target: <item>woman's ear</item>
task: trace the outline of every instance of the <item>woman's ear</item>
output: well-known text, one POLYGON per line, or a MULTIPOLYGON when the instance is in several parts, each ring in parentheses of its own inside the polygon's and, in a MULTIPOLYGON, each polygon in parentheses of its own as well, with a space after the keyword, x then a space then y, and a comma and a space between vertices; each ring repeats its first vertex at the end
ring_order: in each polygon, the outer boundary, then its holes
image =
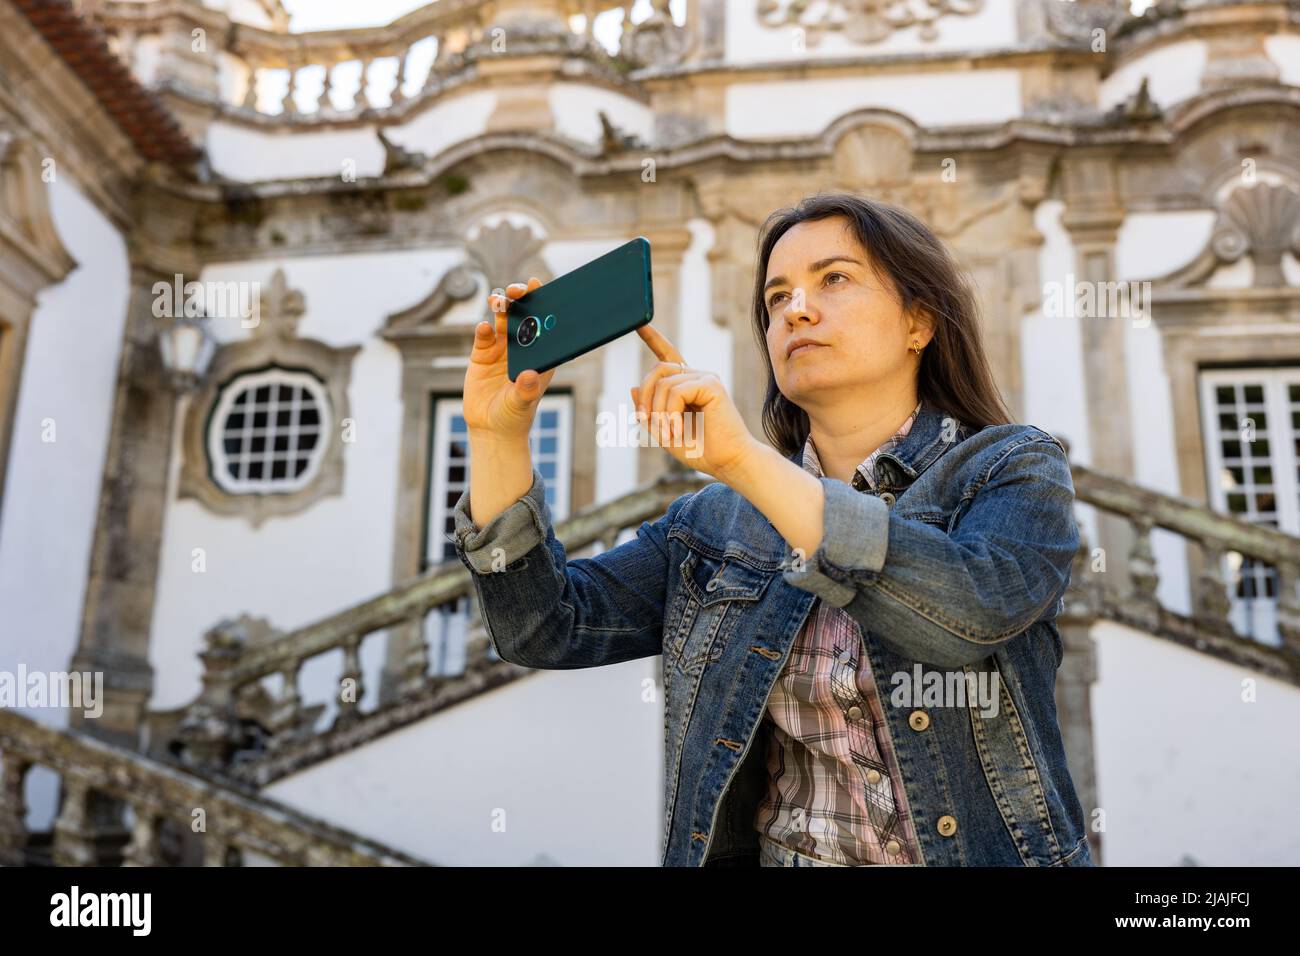
POLYGON ((933 316, 924 308, 917 306, 910 311, 908 319, 907 336, 909 347, 915 342, 923 348, 928 344, 933 336, 935 324, 933 316))

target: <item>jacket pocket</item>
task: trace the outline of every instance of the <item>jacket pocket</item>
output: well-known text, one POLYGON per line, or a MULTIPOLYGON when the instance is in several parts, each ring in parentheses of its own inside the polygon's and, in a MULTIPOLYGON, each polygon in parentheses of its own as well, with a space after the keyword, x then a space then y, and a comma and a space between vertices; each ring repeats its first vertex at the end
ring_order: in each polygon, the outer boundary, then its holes
POLYGON ((675 603, 679 613, 669 622, 670 635, 664 644, 666 655, 679 670, 689 673, 719 659, 728 640, 738 624, 761 597, 772 575, 749 565, 730 555, 718 557, 691 548, 679 567, 679 600, 675 603))

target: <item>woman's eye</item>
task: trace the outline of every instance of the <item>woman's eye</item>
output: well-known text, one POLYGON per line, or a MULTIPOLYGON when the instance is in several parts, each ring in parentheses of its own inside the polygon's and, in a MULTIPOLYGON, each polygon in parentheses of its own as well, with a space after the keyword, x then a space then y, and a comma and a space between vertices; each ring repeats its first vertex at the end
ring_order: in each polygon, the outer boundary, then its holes
POLYGON ((837 276, 841 278, 848 279, 844 274, 836 272, 832 272, 826 277, 826 281, 829 281, 832 277, 837 276))
POLYGON ((779 299, 785 293, 775 293, 769 301, 769 308, 773 307, 777 304, 779 299))

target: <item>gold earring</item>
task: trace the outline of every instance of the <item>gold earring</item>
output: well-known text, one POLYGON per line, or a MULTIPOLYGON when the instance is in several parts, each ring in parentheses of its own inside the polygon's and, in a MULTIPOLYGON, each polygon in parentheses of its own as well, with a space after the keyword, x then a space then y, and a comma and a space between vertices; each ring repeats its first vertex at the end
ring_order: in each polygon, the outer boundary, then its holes
POLYGON ((921 354, 922 348, 917 342, 913 342, 909 350, 915 354, 921 354))

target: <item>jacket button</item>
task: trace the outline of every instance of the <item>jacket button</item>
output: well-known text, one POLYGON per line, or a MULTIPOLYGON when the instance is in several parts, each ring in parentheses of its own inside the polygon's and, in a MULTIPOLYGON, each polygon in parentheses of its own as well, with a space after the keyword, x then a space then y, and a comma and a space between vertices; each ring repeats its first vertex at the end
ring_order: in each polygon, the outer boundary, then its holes
POLYGON ((895 503, 895 495, 889 492, 884 492, 879 496, 889 508, 895 503))
POLYGON ((706 590, 711 592, 716 590, 719 585, 719 581, 715 578, 708 581, 706 585, 706 590))
POLYGON ((937 829, 940 834, 946 837, 952 836, 956 832, 957 823, 954 817, 949 815, 944 815, 937 820, 937 829))
POLYGON ((860 707, 854 704, 847 712, 847 716, 853 720, 858 720, 862 718, 862 711, 860 707))
POLYGON ((891 839, 885 844, 884 848, 887 853, 891 855, 895 855, 899 853, 901 849, 901 846, 897 840, 891 839))
POLYGON ((917 732, 925 730, 929 726, 930 720, 927 713, 921 710, 916 710, 911 713, 908 718, 910 727, 917 732))
POLYGON ((869 769, 866 775, 868 782, 874 785, 875 784, 879 783, 882 778, 880 772, 874 769, 869 769))

